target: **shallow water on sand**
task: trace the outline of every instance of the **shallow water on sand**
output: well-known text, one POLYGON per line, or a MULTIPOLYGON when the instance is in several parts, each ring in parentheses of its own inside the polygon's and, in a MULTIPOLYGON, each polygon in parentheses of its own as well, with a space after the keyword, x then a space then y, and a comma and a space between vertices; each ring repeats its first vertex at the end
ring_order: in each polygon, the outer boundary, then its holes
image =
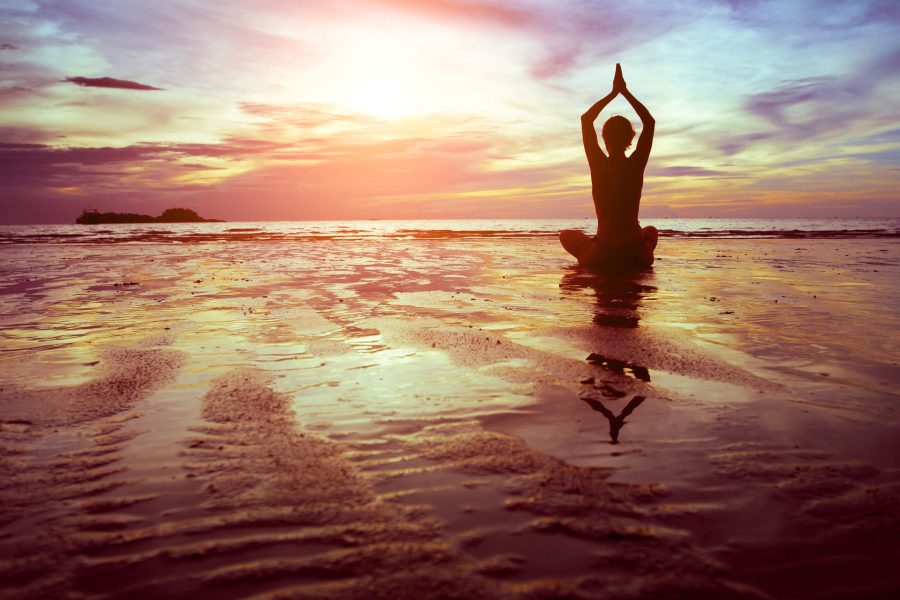
MULTIPOLYGON (((302 242, 330 240, 362 240, 463 239, 479 240, 553 238, 563 229, 581 229, 591 234, 597 224, 593 218, 576 219, 503 219, 417 220, 295 221, 106 224, 90 225, 64 224, 30 225, 0 225, 0 245, 13 244, 209 243, 222 242, 302 242)), ((644 219, 641 224, 655 226, 665 238, 783 239, 895 239, 900 237, 900 218, 733 219, 711 218, 644 219)))
POLYGON ((0 487, 0 589, 13 596, 80 592, 115 596, 143 593, 232 597, 274 592, 305 597, 352 597, 382 591, 409 598, 439 588, 462 597, 645 597, 658 595, 816 597, 880 594, 900 584, 889 563, 899 546, 898 360, 900 243, 890 240, 663 240, 654 270, 630 275, 598 275, 576 269, 550 238, 381 239, 284 242, 4 245, 0 278, 0 447, 4 482, 0 487))

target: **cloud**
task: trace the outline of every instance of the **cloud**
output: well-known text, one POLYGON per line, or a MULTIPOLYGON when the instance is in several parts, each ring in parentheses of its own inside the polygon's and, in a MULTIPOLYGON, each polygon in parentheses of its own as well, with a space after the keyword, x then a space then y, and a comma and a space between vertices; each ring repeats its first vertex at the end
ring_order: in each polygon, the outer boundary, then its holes
POLYGON ((868 4, 865 14, 865 23, 891 21, 900 23, 900 5, 894 0, 874 0, 868 4))
POLYGON ((516 6, 510 2, 491 0, 369 0, 374 4, 435 20, 464 22, 468 25, 480 25, 504 28, 526 36, 540 47, 539 55, 531 59, 530 74, 537 79, 542 80, 564 76, 588 59, 611 56, 650 41, 678 24, 690 21, 694 16, 682 7, 673 8, 652 0, 631 2, 624 4, 590 2, 580 3, 550 3, 546 5, 516 6))
POLYGON ((18 49, 18 47, 12 44, 8 43, 4 43, 0 44, 0 51, 9 51, 18 49))
POLYGON ((8 125, 0 123, 0 154, 6 144, 41 144, 53 140, 57 135, 38 128, 25 127, 14 125, 8 125))
MULTIPOLYGON (((244 103, 240 105, 245 113, 264 120, 263 124, 244 134, 227 136, 213 143, 173 142, 137 143, 120 146, 72 146, 50 145, 58 135, 39 126, 0 125, 0 180, 10 186, 46 188, 58 185, 61 179, 73 184, 102 184, 113 186, 135 179, 128 173, 153 172, 153 185, 164 186, 173 177, 183 174, 185 163, 211 163, 205 166, 250 166, 248 163, 333 160, 337 157, 351 155, 362 147, 364 152, 386 155, 392 153, 403 155, 413 146, 422 145, 420 140, 406 136, 381 144, 372 144, 373 136, 358 133, 379 124, 339 112, 324 105, 284 105, 244 103), (319 124, 333 127, 336 122, 346 123, 342 133, 327 138, 310 134, 319 124)), ((444 137, 438 151, 446 153, 466 153, 479 148, 475 140, 449 141, 444 137)))
POLYGON ((893 144, 900 144, 900 128, 894 128, 892 129, 872 134, 850 142, 851 145, 866 145, 892 143, 893 144))
POLYGON ((900 63, 900 49, 892 49, 859 66, 855 71, 842 77, 834 76, 808 77, 784 82, 782 86, 770 92, 758 93, 748 97, 745 107, 750 113, 763 118, 777 126, 798 129, 828 129, 830 119, 832 126, 838 125, 836 117, 846 113, 864 115, 868 112, 864 102, 871 99, 873 91, 882 84, 896 79, 900 63), (802 105, 805 109, 801 115, 789 119, 788 110, 802 105))
POLYGON ((264 131, 270 129, 281 131, 292 129, 308 129, 323 125, 361 126, 365 125, 372 126, 377 125, 377 120, 364 115, 342 111, 336 111, 333 107, 323 104, 304 103, 292 105, 242 102, 237 104, 243 113, 264 120, 256 126, 259 131, 264 131))
MULTIPOLYGON (((72 177, 80 174, 92 179, 99 173, 95 168, 104 168, 103 175, 118 175, 129 171, 130 167, 136 166, 147 167, 152 162, 181 169, 180 159, 199 158, 210 158, 236 161, 257 156, 277 157, 277 151, 289 147, 285 144, 253 139, 230 138, 220 143, 210 144, 182 144, 148 143, 117 147, 54 147, 46 144, 24 143, 0 143, 0 180, 10 185, 45 181, 51 185, 59 176, 72 177)), ((27 131, 14 131, 18 140, 28 140, 27 131)), ((5 129, 0 129, 0 133, 6 133, 5 129)))
POLYGON ((693 166, 670 166, 666 167, 650 167, 647 172, 647 177, 728 177, 726 178, 738 177, 735 174, 722 171, 693 166))
POLYGON ((376 3, 385 6, 392 7, 407 11, 422 13, 431 17, 456 19, 483 22, 515 27, 532 24, 536 19, 537 15, 521 8, 510 6, 506 3, 497 3, 462 0, 377 0, 376 3))
POLYGON ((729 7, 731 16, 741 24, 771 31, 784 31, 795 32, 798 28, 798 24, 811 31, 821 32, 830 30, 841 31, 849 28, 888 22, 900 22, 900 7, 895 0, 857 0, 851 3, 840 0, 802 0, 789 3, 772 2, 761 0, 725 0, 721 3, 729 7))
POLYGON ((4 87, 0 88, 0 104, 11 99, 16 99, 29 96, 39 95, 39 92, 29 87, 23 86, 12 86, 10 87, 4 87))
POLYGON ((104 88, 123 89, 147 91, 158 91, 163 89, 152 86, 128 80, 124 80, 108 77, 92 78, 77 76, 75 77, 68 77, 63 81, 72 83, 84 87, 95 87, 104 88))
POLYGON ((810 143, 814 140, 821 144, 861 130, 877 130, 896 122, 896 115, 892 108, 879 99, 879 88, 897 83, 900 66, 900 50, 894 49, 879 55, 860 65, 853 71, 844 75, 815 76, 783 81, 773 90, 749 95, 744 99, 742 108, 747 114, 760 119, 768 125, 767 129, 730 134, 713 142, 714 147, 727 156, 737 154, 758 143, 777 143, 786 148, 795 148, 798 142, 810 143))
POLYGON ((1 143, 0 148, 0 180, 11 189, 19 188, 23 192, 52 187, 64 180, 68 186, 88 181, 95 182, 98 175, 118 174, 121 169, 115 165, 147 161, 162 154, 159 148, 152 146, 130 146, 119 148, 56 148, 43 144, 15 143, 1 143), (93 169, 103 166, 106 170, 101 173, 93 169))
POLYGON ((859 101, 865 98, 867 89, 858 85, 858 81, 833 77, 811 77, 787 82, 781 87, 773 91, 756 94, 749 97, 744 105, 747 111, 769 122, 783 132, 788 133, 795 138, 803 138, 842 127, 844 117, 856 112, 859 101))
MULTIPOLYGON (((473 191, 503 192, 517 198, 516 203, 497 199, 486 210, 510 216, 543 209, 530 199, 542 194, 558 194, 560 189, 555 183, 569 174, 569 166, 536 167, 530 163, 516 169, 485 169, 485 165, 498 158, 503 136, 487 134, 480 123, 436 120, 440 127, 424 137, 418 124, 397 124, 386 129, 384 124, 349 120, 341 134, 324 137, 309 134, 318 122, 331 126, 342 114, 320 105, 308 106, 245 104, 244 112, 265 118, 276 130, 281 123, 302 123, 308 128, 289 128, 274 140, 257 137, 228 137, 217 143, 147 143, 118 147, 64 147, 25 142, 31 138, 30 131, 16 131, 9 144, 0 144, 0 180, 13 192, 1 210, 17 221, 71 221, 87 199, 107 210, 153 212, 170 205, 176 197, 202 213, 228 219, 343 218, 391 214, 407 216, 478 215, 485 203, 473 191), (62 188, 69 204, 58 203, 62 188)), ((578 198, 590 198, 586 189, 580 189, 578 198)))

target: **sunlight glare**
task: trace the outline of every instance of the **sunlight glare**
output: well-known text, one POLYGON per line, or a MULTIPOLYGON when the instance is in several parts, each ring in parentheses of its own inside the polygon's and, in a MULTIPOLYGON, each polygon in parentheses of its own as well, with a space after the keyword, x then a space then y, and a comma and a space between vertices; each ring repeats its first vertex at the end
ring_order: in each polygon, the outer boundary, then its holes
POLYGON ((383 72, 371 72, 358 78, 351 78, 347 80, 339 101, 340 105, 352 111, 373 116, 378 118, 390 120, 412 115, 416 110, 415 93, 413 86, 396 76, 383 72))

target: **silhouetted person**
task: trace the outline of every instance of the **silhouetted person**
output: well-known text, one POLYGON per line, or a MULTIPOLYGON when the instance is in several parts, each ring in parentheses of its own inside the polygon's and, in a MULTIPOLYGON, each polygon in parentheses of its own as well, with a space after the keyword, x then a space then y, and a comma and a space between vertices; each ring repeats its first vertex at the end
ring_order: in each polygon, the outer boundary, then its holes
POLYGON ((653 252, 657 244, 658 232, 654 226, 641 228, 638 218, 644 171, 650 154, 655 126, 655 121, 646 108, 628 90, 618 63, 611 92, 592 106, 581 118, 583 140, 591 174, 593 199, 598 220, 597 235, 592 238, 577 230, 565 230, 560 233, 560 240, 564 248, 577 259, 582 266, 593 268, 636 268, 652 266, 654 259, 653 252), (635 150, 630 156, 624 155, 635 134, 632 125, 624 116, 613 116, 603 125, 602 134, 608 153, 608 157, 599 147, 594 122, 602 111, 618 94, 622 94, 641 118, 643 128, 635 150))

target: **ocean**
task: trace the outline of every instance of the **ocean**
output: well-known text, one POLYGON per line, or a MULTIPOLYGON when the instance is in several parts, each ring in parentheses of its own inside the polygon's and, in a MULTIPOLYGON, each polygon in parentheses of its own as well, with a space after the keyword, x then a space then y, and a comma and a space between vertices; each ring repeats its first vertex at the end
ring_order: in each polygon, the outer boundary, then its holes
MULTIPOLYGON (((419 239, 488 238, 519 238, 555 236, 562 229, 581 229, 591 233, 595 225, 593 218, 576 219, 395 220, 304 221, 233 222, 165 224, 161 223, 81 225, 0 225, 0 244, 83 243, 192 243, 234 241, 293 241, 335 239, 419 239)), ((862 219, 645 219, 641 225, 652 225, 658 228, 662 237, 687 238, 767 238, 774 239, 797 238, 801 239, 852 238, 900 238, 900 218, 862 219)))

